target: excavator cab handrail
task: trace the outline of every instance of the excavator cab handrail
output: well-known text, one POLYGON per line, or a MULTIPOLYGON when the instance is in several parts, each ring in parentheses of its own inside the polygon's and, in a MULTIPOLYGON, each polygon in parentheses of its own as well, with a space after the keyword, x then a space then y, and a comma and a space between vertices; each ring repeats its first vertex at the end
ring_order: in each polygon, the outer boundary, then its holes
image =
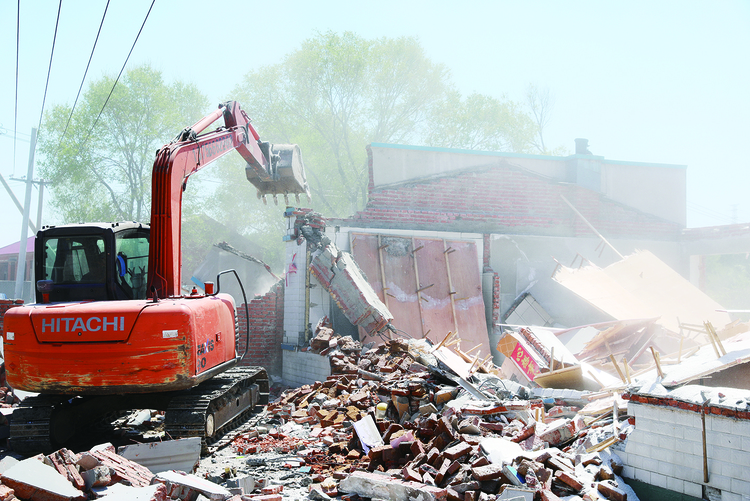
POLYGON ((241 290, 243 298, 246 316, 246 340, 245 351, 239 359, 243 361, 248 351, 250 342, 249 335, 249 330, 250 325, 249 320, 249 309, 245 292, 244 287, 240 278, 238 274, 235 269, 230 269, 228 270, 220 271, 217 275, 216 281, 217 285, 215 293, 209 295, 213 296, 217 294, 221 291, 220 280, 221 275, 230 273, 234 274, 237 280, 241 290))

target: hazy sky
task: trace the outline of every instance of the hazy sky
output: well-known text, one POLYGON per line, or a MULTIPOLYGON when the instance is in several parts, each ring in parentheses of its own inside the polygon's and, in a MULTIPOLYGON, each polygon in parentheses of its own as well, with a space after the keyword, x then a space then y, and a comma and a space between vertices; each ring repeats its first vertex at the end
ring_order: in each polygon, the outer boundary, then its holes
MULTIPOLYGON (((687 2, 668 2, 390 1, 371 2, 222 0, 218 2, 157 0, 130 59, 129 67, 149 62, 169 79, 193 82, 216 104, 229 97, 231 90, 250 69, 277 62, 318 31, 352 31, 365 38, 416 36, 431 59, 447 66, 458 89, 522 101, 528 82, 551 89, 556 105, 544 138, 549 147, 564 146, 573 151, 575 137, 588 138, 591 152, 612 160, 687 165, 688 226, 705 226, 750 221, 750 155, 746 150, 750 136, 750 1, 687 2)), ((0 0, 0 172, 6 179, 26 176, 29 144, 22 141, 39 122, 59 1, 21 0, 17 130, 19 141, 13 154, 17 0, 0 0)), ((74 102, 107 0, 66 0, 62 5, 45 107, 74 102)), ((120 71, 152 0, 112 0, 86 82, 115 74, 120 71)), ((19 240, 21 216, 0 186, 0 246, 19 240)), ((9 181, 19 200, 24 198, 24 182, 9 181)), ((36 220, 37 190, 33 190, 32 219, 36 220)))

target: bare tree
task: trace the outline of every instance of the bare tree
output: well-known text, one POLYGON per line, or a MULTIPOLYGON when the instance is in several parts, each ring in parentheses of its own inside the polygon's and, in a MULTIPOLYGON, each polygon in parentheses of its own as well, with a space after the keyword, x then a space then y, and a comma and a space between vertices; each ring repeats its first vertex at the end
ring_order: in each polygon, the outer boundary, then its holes
POLYGON ((554 105, 554 98, 551 94, 548 87, 540 88, 530 82, 526 89, 526 101, 535 123, 537 131, 537 139, 533 140, 532 144, 541 154, 545 154, 549 153, 545 145, 543 136, 544 130, 550 119, 554 105))

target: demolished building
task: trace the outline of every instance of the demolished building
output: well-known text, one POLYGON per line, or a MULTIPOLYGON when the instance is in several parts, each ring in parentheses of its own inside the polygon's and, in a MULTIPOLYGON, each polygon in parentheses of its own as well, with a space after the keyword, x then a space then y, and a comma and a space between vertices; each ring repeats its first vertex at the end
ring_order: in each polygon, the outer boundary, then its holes
MULTIPOLYGON (((368 147, 370 181, 367 207, 347 219, 327 220, 326 235, 342 249, 352 254, 380 299, 393 313, 393 325, 401 336, 437 343, 450 333, 459 333, 464 350, 473 349, 480 361, 489 355, 499 367, 512 351, 503 355, 498 344, 510 324, 551 328, 552 336, 567 332, 571 338, 590 327, 574 355, 582 355, 616 379, 602 382, 601 373, 594 387, 629 387, 628 378, 659 364, 659 356, 689 357, 709 339, 703 320, 727 337, 733 333, 729 318, 694 287, 703 284, 705 254, 721 252, 707 243, 706 229, 686 230, 685 166, 614 161, 582 151, 564 158, 379 144, 368 147), (558 280, 555 275, 590 267, 606 270, 623 262, 643 260, 659 263, 653 270, 669 271, 671 284, 699 297, 702 308, 687 307, 662 312, 652 298, 633 315, 611 309, 558 280), (467 342, 464 336, 477 334, 488 339, 467 342), (609 355, 620 357, 607 366, 609 355), (481 309, 471 311, 471 306, 481 302, 481 309)), ((289 238, 287 245, 287 268, 284 325, 284 379, 301 384, 329 377, 327 362, 305 352, 318 318, 331 317, 335 331, 368 342, 383 343, 348 323, 321 286, 305 274, 306 242, 289 238)), ((719 232, 731 241, 731 252, 750 250, 748 227, 719 232)), ((564 363, 562 352, 551 357, 553 370, 577 366, 564 363)), ((694 495, 696 490, 682 481, 680 493, 694 495)), ((720 363, 715 375, 729 369, 720 363)), ((680 296, 671 298, 673 305, 686 298, 680 296)), ((660 300, 668 303, 670 288, 660 300)), ((637 296, 641 291, 632 288, 628 294, 637 296)), ((657 280, 655 290, 667 285, 657 280)))
MULTIPOLYGON (((695 293, 690 283, 700 284, 700 254, 708 249, 704 238, 685 229, 685 167, 612 161, 583 151, 565 158, 373 144, 368 149, 370 160, 369 204, 347 220, 308 219, 336 249, 327 253, 301 232, 300 217, 310 211, 289 209, 284 278, 249 302, 263 328, 250 338, 253 362, 279 369, 286 383, 301 387, 282 396, 268 411, 289 430, 301 424, 328 446, 291 462, 311 473, 320 495, 393 496, 464 499, 502 492, 527 497, 536 485, 544 500, 556 495, 595 495, 582 479, 595 478, 594 491, 609 499, 626 499, 610 471, 688 496, 733 500, 745 494, 741 468, 733 472, 722 459, 727 454, 745 454, 746 395, 723 390, 680 390, 714 377, 735 386, 745 372, 747 336, 735 325, 725 329, 730 317, 697 293, 702 308, 666 309, 656 301, 665 282, 651 280, 648 300, 644 288, 606 285, 609 295, 589 294, 622 265, 642 281, 667 276, 677 291, 695 293), (337 273, 357 269, 366 279, 392 330, 368 314, 369 300, 363 297, 361 314, 352 314, 333 285, 337 273), (495 462, 480 442, 493 434, 524 445, 524 452, 495 462), (423 365, 397 352, 390 359, 381 351, 413 341, 424 342, 437 361, 423 365), (489 395, 473 377, 484 372, 515 388, 515 397, 489 395), (434 368, 440 366, 454 380, 450 389, 437 389, 434 368), (675 443, 687 433, 694 439, 702 430, 703 440, 691 440, 690 451, 677 450, 675 443), (612 460, 576 457, 606 450, 612 460), (714 341, 704 319, 716 325, 720 334, 714 341), (316 325, 330 330, 328 337, 316 337, 316 325), (549 445, 565 447, 561 453, 545 451, 549 445), (382 443, 366 443, 365 432, 382 443), (370 415, 377 430, 363 423, 370 415), (649 267, 631 265, 644 258, 649 267), (666 448, 672 452, 654 463, 666 448)), ((298 446, 283 445, 287 433, 275 431, 264 437, 256 432, 239 445, 243 454, 298 446)), ((731 233, 737 249, 744 240, 731 233)))

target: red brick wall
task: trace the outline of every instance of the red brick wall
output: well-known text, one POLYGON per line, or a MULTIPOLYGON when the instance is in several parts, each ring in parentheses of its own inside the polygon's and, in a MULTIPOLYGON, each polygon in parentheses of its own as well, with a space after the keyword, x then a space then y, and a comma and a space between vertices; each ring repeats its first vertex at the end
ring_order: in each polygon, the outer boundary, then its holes
POLYGON ((607 237, 664 238, 678 238, 682 229, 680 225, 637 210, 610 200, 599 193, 573 184, 560 183, 508 164, 499 164, 494 166, 462 172, 454 175, 378 189, 371 187, 367 207, 346 221, 354 225, 414 229, 427 229, 489 233, 514 233, 568 236, 591 236, 594 232, 561 200, 561 195, 565 196, 587 220, 607 237))
POLYGON ((5 312, 9 309, 16 306, 23 304, 23 300, 19 299, 17 300, 0 300, 0 331, 4 336, 4 323, 3 321, 5 312))
MULTIPOLYGON (((250 327, 248 352, 241 365, 265 367, 269 373, 281 375, 281 345, 283 337, 283 313, 284 291, 283 283, 279 282, 272 287, 270 291, 263 296, 258 296, 249 303, 250 327)), ((246 321, 244 305, 240 305, 237 311, 240 327, 239 354, 244 353, 246 342, 246 321)))

